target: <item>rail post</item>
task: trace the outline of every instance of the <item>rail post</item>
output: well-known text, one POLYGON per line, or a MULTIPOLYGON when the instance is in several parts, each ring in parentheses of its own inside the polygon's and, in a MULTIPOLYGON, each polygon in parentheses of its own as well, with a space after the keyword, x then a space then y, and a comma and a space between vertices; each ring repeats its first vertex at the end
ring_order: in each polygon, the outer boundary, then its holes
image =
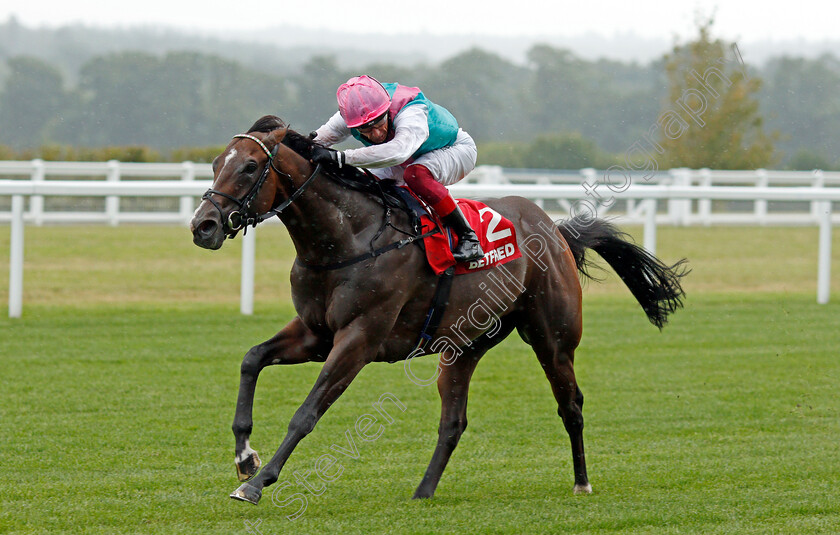
MULTIPOLYGON (((768 201, 765 199, 757 199, 754 204, 754 211, 756 218, 761 226, 767 226, 767 215, 768 201)), ((768 187, 769 183, 769 177, 766 169, 756 169, 757 183, 757 187, 764 189, 768 187)))
MULTIPOLYGON (((30 208, 30 215, 35 225, 42 226, 44 222, 44 197, 39 195, 32 195, 29 200, 30 208)), ((45 165, 43 159, 32 160, 32 170, 31 179, 33 183, 42 183, 45 179, 45 165)))
MULTIPOLYGON (((686 226, 690 223, 691 199, 675 199, 668 200, 668 208, 669 216, 673 224, 679 226, 686 226)), ((670 169, 670 174, 673 180, 673 185, 678 186, 691 186, 691 171, 687 168, 670 169)))
POLYGON ((255 240, 256 228, 249 228, 242 238, 242 247, 241 281, 240 310, 243 315, 252 315, 254 310, 254 289, 255 255, 256 245, 255 240))
POLYGON ((822 201, 818 203, 819 205, 819 238, 818 269, 817 304, 827 304, 829 301, 830 289, 830 283, 832 227, 831 215, 832 211, 832 201, 822 201))
MULTIPOLYGON (((106 217, 109 226, 115 227, 118 225, 120 198, 119 196, 107 196, 105 203, 106 217)), ((107 181, 112 182, 119 182, 120 178, 120 172, 119 161, 115 160, 109 160, 107 163, 107 181)))
POLYGON ((654 255, 656 254, 657 228, 656 227, 657 199, 649 199, 644 201, 646 205, 645 212, 645 218, 643 234, 643 247, 649 252, 654 255))
MULTIPOLYGON (((712 201, 709 199, 698 199, 698 214, 701 221, 704 226, 711 226, 711 211, 712 201)), ((701 168, 698 173, 700 178, 700 183, 701 187, 711 187, 712 183, 712 174, 710 168, 701 168)))
POLYGON ((9 299, 9 318, 19 318, 22 314, 23 276, 24 236, 24 197, 20 195, 13 195, 11 205, 12 213, 10 243, 9 299))
MULTIPOLYGON (((584 191, 589 192, 591 187, 593 192, 597 186, 598 177, 597 176, 597 171, 593 168, 584 168, 579 171, 582 178, 581 184, 584 189, 584 191)), ((596 204, 594 204, 596 210, 601 207, 596 204)), ((592 200, 595 200, 594 196, 592 200)))
MULTIPOLYGON (((824 187, 824 174, 822 170, 818 169, 813 170, 812 187, 815 188, 820 188, 824 187)), ((820 201, 811 201, 811 215, 814 221, 820 222, 820 201)))
MULTIPOLYGON (((190 222, 194 209, 193 197, 189 196, 184 196, 180 198, 180 215, 186 224, 190 222)), ((195 177, 195 164, 191 161, 184 161, 182 164, 182 169, 181 180, 188 182, 194 181, 195 177)))

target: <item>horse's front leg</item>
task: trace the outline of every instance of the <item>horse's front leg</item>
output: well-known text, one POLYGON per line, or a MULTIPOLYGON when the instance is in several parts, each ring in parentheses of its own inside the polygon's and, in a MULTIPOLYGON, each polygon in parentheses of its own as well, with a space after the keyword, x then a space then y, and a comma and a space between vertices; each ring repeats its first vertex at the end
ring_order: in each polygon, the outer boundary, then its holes
POLYGON ((329 407, 343 392, 363 367, 375 358, 380 339, 371 340, 371 334, 377 330, 348 327, 336 333, 334 345, 312 389, 304 402, 291 419, 286 436, 274 456, 252 480, 243 484, 229 496, 232 498, 257 504, 262 496, 262 489, 276 482, 282 468, 296 446, 304 437, 312 431, 316 423, 329 407))
POLYGON ((256 474, 260 466, 260 460, 257 452, 250 447, 249 440, 253 427, 252 413, 255 389, 259 374, 265 367, 275 364, 296 364, 305 362, 325 360, 330 348, 331 343, 318 338, 296 317, 272 338, 250 349, 242 361, 240 377, 240 383, 235 415, 232 427, 236 442, 235 449, 235 463, 240 481, 246 481, 256 474))

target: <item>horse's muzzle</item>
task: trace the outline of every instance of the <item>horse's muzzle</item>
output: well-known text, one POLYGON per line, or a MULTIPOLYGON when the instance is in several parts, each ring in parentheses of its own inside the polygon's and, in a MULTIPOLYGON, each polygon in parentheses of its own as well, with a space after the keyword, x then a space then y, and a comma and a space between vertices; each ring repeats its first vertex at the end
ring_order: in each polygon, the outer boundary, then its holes
POLYGON ((193 220, 190 225, 193 236, 193 242, 197 245, 206 249, 217 250, 223 245, 225 238, 224 232, 221 224, 213 218, 208 217, 200 221, 193 220))

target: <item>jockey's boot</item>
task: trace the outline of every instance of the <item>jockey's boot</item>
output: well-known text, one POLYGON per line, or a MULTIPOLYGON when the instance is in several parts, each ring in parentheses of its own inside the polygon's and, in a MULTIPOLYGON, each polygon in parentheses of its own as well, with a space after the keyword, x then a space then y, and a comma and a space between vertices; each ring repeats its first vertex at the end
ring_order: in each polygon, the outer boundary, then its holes
POLYGON ((459 262, 472 261, 482 258, 484 254, 478 238, 458 206, 456 205, 455 209, 449 214, 441 218, 442 222, 453 230, 458 238, 458 244, 453 250, 454 259, 459 262))

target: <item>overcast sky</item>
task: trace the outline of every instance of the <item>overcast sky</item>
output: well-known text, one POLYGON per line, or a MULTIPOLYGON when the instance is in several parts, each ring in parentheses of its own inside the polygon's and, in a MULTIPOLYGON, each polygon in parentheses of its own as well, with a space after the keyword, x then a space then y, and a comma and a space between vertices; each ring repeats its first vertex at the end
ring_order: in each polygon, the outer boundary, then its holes
POLYGON ((412 33, 574 36, 589 32, 610 36, 630 32, 650 38, 692 37, 696 10, 709 14, 716 10, 716 35, 731 40, 799 39, 808 40, 837 39, 840 3, 835 0, 798 0, 792 3, 769 0, 634 0, 630 1, 486 0, 425 0, 421 2, 383 2, 336 0, 296 0, 237 2, 213 0, 143 0, 131 2, 92 0, 5 0, 0 3, 0 20, 5 21, 12 15, 27 26, 57 26, 75 23, 97 26, 123 26, 150 25, 203 30, 231 30, 258 29, 284 24, 310 28, 323 28, 363 33, 370 30, 388 33, 408 32, 412 33), (369 5, 381 5, 377 10, 369 5))

